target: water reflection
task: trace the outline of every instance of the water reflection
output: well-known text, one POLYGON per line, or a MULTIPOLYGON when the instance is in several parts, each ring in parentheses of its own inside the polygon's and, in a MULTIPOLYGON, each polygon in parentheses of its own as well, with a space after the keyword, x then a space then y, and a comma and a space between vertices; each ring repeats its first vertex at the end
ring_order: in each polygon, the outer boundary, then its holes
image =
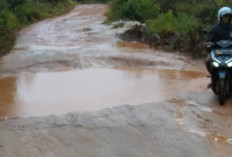
POLYGON ((3 120, 4 120, 8 117, 12 117, 17 114, 16 112, 17 108, 16 110, 17 107, 15 103, 16 89, 16 84, 17 78, 15 77, 8 77, 10 78, 5 78, 0 80, 0 121, 3 120))
POLYGON ((55 72, 47 73, 38 73, 34 74, 26 73, 22 74, 15 78, 13 77, 7 78, 0 80, 0 86, 3 94, 0 98, 1 102, 1 114, 11 116, 18 116, 22 117, 29 116, 41 116, 51 114, 64 114, 73 111, 77 111, 98 110, 104 108, 125 104, 138 105, 144 103, 166 100, 180 93, 193 88, 192 84, 188 86, 188 82, 192 80, 202 78, 205 73, 176 70, 172 70, 141 68, 113 69, 94 69, 87 69, 55 72))

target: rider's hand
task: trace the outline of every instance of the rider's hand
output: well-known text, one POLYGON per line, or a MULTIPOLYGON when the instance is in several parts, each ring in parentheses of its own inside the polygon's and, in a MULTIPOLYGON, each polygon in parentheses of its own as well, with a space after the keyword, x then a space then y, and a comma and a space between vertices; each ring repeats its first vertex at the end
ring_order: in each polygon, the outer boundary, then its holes
POLYGON ((212 44, 211 40, 210 42, 209 40, 206 44, 206 46, 211 46, 212 44))
POLYGON ((205 47, 207 48, 211 48, 212 44, 212 42, 208 41, 209 42, 205 43, 205 47))

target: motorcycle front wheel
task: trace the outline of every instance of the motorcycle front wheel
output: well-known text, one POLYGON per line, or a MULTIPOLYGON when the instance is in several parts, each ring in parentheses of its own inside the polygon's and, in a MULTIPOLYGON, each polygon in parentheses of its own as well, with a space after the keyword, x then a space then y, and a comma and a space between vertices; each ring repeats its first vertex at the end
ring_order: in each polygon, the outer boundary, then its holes
POLYGON ((227 82, 223 79, 224 80, 219 80, 219 101, 220 105, 224 105, 226 96, 225 82, 227 82))

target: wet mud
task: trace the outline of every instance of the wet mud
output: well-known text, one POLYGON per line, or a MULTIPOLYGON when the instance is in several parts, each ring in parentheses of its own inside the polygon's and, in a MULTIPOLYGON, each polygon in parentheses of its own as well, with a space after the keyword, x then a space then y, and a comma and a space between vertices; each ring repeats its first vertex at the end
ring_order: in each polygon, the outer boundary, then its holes
POLYGON ((232 143, 231 127, 232 123, 232 100, 228 100, 226 106, 219 106, 217 98, 206 86, 209 81, 202 61, 194 61, 177 53, 166 53, 159 50, 151 49, 146 45, 136 42, 125 42, 117 38, 116 31, 112 26, 102 24, 107 18, 103 15, 108 9, 108 5, 79 5, 69 13, 63 16, 46 20, 32 25, 20 31, 16 44, 11 53, 1 58, 0 65, 0 120, 0 156, 15 156, 15 152, 20 156, 74 156, 78 153, 85 157, 92 156, 161 156, 205 156, 230 156, 232 143))
POLYGON ((185 86, 186 83, 193 82, 199 78, 204 77, 204 73, 181 70, 149 69, 143 68, 105 69, 87 68, 89 69, 72 70, 51 72, 32 74, 27 73, 21 74, 16 77, 10 77, 0 80, 0 84, 2 84, 1 93, 4 93, 2 100, 7 99, 6 101, 2 101, 3 106, 1 111, 3 115, 10 117, 17 117, 42 116, 52 114, 57 114, 61 115, 73 111, 79 111, 98 110, 124 104, 137 105, 145 103, 164 101, 180 94, 180 92, 191 90, 197 85, 185 86), (177 88, 181 88, 181 91, 176 91, 177 88))
POLYGON ((99 110, 108 107, 116 106, 125 104, 136 105, 153 102, 164 101, 178 95, 179 93, 193 89, 193 85, 186 86, 186 83, 190 81, 194 84, 195 80, 205 77, 204 67, 200 71, 196 65, 197 63, 181 55, 162 52, 151 49, 146 45, 136 42, 124 42, 117 38, 115 30, 109 25, 102 24, 106 18, 104 14, 109 8, 105 5, 81 5, 72 10, 69 14, 56 18, 45 20, 23 29, 19 34, 16 44, 11 53, 1 59, 1 75, 4 81, 7 81, 15 87, 3 94, 10 99, 9 104, 2 101, 2 115, 9 117, 17 117, 40 116, 51 114, 64 114, 73 111, 99 110))

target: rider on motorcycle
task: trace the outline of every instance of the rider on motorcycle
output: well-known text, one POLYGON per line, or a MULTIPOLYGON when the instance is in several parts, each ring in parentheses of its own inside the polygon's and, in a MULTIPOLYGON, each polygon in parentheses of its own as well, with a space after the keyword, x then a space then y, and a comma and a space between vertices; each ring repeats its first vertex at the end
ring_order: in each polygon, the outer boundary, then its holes
MULTIPOLYGON (((213 27, 213 28, 209 33, 207 38, 208 44, 209 45, 211 45, 213 41, 214 42, 221 40, 231 40, 232 38, 232 26, 231 22, 232 16, 232 9, 229 7, 222 7, 218 12, 218 19, 219 23, 213 27)), ((210 69, 211 61, 211 57, 212 56, 208 55, 205 61, 206 67, 210 74, 211 73, 210 69)), ((210 84, 207 86, 209 87, 212 85, 210 84)))

